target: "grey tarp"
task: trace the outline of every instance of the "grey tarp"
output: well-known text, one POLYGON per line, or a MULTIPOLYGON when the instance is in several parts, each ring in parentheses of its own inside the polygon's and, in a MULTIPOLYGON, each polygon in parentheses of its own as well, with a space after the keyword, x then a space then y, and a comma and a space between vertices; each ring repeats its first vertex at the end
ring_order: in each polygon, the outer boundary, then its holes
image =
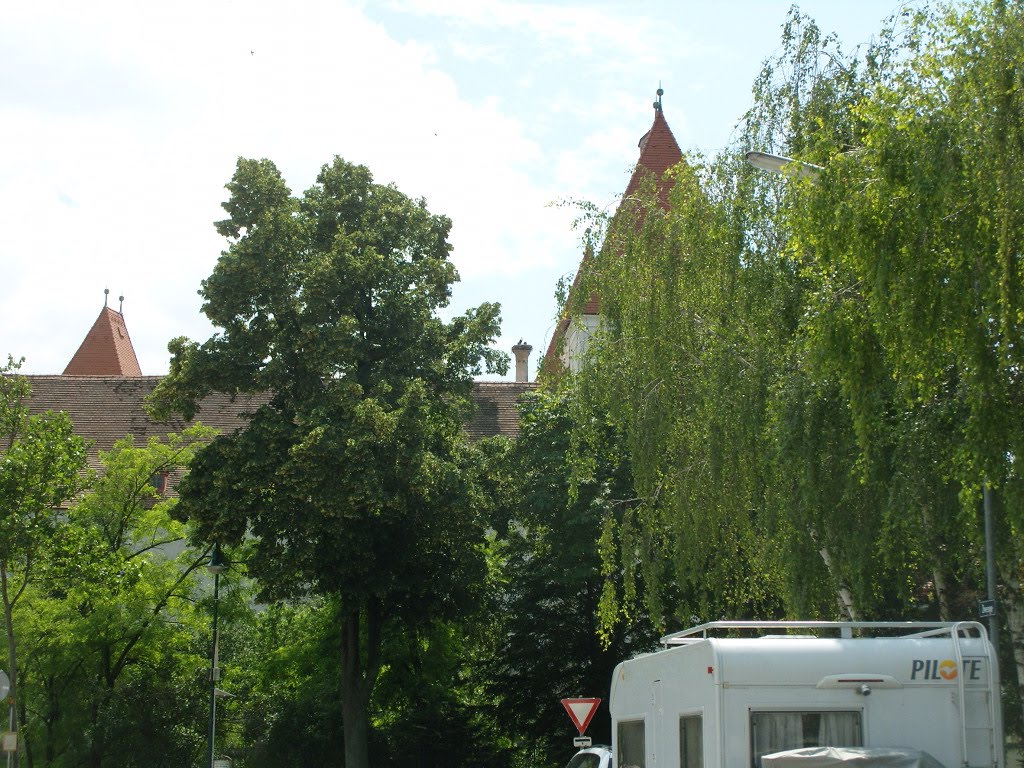
POLYGON ((765 755, 761 759, 762 768, 943 768, 942 764, 928 753, 923 751, 909 748, 853 748, 831 747, 813 747, 788 750, 765 755))

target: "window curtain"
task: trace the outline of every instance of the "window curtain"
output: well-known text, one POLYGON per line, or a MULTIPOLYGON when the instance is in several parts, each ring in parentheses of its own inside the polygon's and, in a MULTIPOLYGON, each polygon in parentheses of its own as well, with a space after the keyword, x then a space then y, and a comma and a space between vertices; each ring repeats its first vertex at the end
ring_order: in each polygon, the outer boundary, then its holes
POLYGON ((801 713, 762 713, 756 714, 753 720, 754 757, 756 766, 760 767, 760 759, 762 755, 784 750, 804 747, 803 728, 803 718, 801 713))
POLYGON ((822 712, 820 716, 818 735, 818 745, 823 746, 846 747, 856 747, 861 746, 861 739, 859 717, 856 713, 846 712, 822 712))

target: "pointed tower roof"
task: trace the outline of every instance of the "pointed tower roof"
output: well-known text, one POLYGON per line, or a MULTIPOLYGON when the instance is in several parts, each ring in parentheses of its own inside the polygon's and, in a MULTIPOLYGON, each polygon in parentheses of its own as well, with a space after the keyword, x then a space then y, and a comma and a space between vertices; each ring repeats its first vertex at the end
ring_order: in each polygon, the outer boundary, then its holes
POLYGON ((645 176, 650 175, 654 176, 657 182, 662 205, 667 209, 668 202, 667 198, 671 185, 664 177, 666 171, 682 159, 682 153, 664 116, 661 101, 663 91, 660 87, 657 91, 658 99, 654 103, 655 116, 651 129, 639 140, 640 156, 624 194, 627 198, 638 190, 645 176))
POLYGON ((141 371, 122 313, 109 308, 106 303, 77 351, 63 372, 64 376, 104 376, 137 377, 142 375, 141 371))
MULTIPOLYGON (((653 125, 639 140, 640 155, 623 196, 624 201, 638 191, 644 179, 653 175, 657 187, 661 207, 667 209, 671 181, 665 178, 665 172, 682 159, 682 152, 664 116, 661 100, 663 89, 659 87, 657 91, 657 100, 652 104, 655 112, 653 125)), ((554 330, 543 361, 544 369, 551 370, 561 344, 570 324, 570 317, 562 317, 554 330)), ((599 298, 591 293, 584 306, 582 315, 598 315, 600 311, 599 298)), ((585 267, 591 254, 585 253, 570 290, 570 294, 578 289, 581 273, 585 267)))

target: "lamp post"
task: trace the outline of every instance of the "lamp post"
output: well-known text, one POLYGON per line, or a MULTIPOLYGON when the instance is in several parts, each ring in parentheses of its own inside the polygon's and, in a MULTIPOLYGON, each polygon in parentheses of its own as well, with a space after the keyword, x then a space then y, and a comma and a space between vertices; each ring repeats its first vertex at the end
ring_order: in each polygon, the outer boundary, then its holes
POLYGON ((209 669, 209 712, 208 735, 208 758, 206 764, 207 768, 213 768, 215 755, 216 700, 218 691, 216 685, 220 675, 218 664, 218 621, 219 579, 221 572, 225 570, 227 566, 222 557, 219 544, 214 544, 210 559, 205 568, 214 576, 213 608, 212 615, 212 634, 211 665, 209 669))

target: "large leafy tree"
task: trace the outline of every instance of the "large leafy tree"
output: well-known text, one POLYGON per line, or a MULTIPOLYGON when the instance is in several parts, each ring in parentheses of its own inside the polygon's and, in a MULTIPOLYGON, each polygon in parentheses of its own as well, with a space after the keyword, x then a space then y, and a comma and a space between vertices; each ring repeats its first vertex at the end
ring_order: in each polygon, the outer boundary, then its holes
MULTIPOLYGON (((752 216, 728 163, 706 164, 692 157, 675 168, 667 210, 659 204, 653 186, 619 209, 584 276, 586 287, 600 295, 604 324, 578 377, 582 398, 594 412, 604 411, 622 434, 636 495, 635 507, 616 524, 615 545, 604 549, 624 572, 624 607, 642 603, 655 627, 698 618, 772 616, 784 608, 786 569, 776 540, 768 534, 765 428, 770 419, 769 399, 783 352, 781 344, 794 325, 796 291, 792 271, 762 250, 749 246, 752 216)), ((584 456, 595 422, 593 416, 575 420, 576 443, 584 456)), ((616 612, 604 611, 606 622, 617 619, 616 612)))
POLYGON ((59 524, 59 509, 81 488, 85 466, 85 442, 75 435, 66 413, 31 415, 27 409, 31 389, 27 379, 18 375, 19 363, 9 359, 7 365, 0 369, 0 602, 3 608, 10 704, 18 708, 20 723, 24 725, 26 709, 19 693, 19 662, 15 618, 19 604, 31 591, 32 585, 54 542, 59 524))
POLYGON ((456 614, 468 606, 483 578, 482 523, 475 507, 475 463, 460 431, 474 372, 504 369, 505 356, 488 348, 500 322, 497 305, 485 304, 447 322, 438 318, 458 274, 448 258, 450 222, 392 187, 375 184, 368 169, 337 159, 322 168, 315 184, 297 199, 271 162, 242 159, 229 186, 228 217, 216 227, 231 243, 201 287, 205 313, 221 331, 203 344, 174 339, 171 371, 155 393, 159 407, 193 413, 197 399, 210 392, 265 394, 269 401, 255 410, 245 430, 220 437, 200 453, 181 489, 181 511, 196 520, 202 537, 228 544, 252 536, 254 553, 248 565, 267 598, 325 594, 338 600, 342 708, 346 766, 362 768, 368 764, 368 702, 380 669, 383 633, 456 614))
POLYGON ((891 503, 881 506, 883 528, 893 532, 905 559, 917 543, 928 567, 941 574, 934 562, 981 550, 977 512, 983 487, 991 489, 1005 534, 999 537, 998 561, 1019 683, 1024 683, 1024 600, 1020 587, 1024 558, 1018 544, 1022 515, 1019 459, 1024 443, 1022 356, 1024 325, 1020 246, 1024 232, 1024 176, 1020 171, 1024 148, 1022 84, 1024 80, 1024 8, 997 0, 914 12, 901 30, 884 37, 870 52, 860 79, 860 93, 849 110, 854 128, 845 145, 838 142, 827 124, 806 127, 803 157, 822 166, 816 183, 802 187, 789 213, 793 248, 815 254, 807 273, 819 288, 807 332, 821 360, 847 394, 864 466, 889 468, 891 503), (920 522, 915 536, 904 522, 908 506, 920 522))

